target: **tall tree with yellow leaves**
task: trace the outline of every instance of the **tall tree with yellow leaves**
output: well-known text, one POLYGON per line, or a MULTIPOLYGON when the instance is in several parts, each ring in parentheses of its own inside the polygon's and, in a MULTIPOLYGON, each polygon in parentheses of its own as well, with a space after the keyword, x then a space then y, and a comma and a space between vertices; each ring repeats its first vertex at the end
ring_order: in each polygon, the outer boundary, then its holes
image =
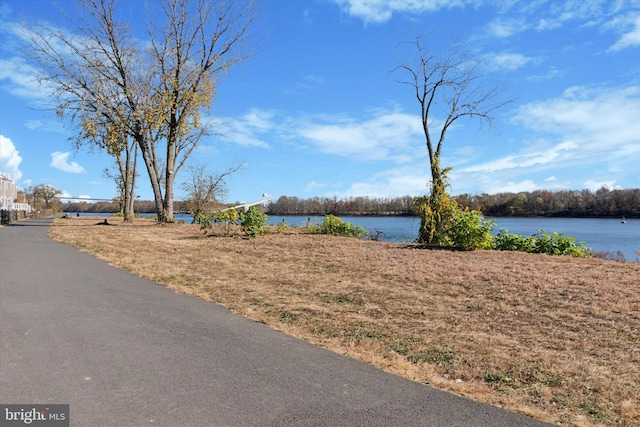
POLYGON ((202 120, 203 113, 208 113, 213 100, 220 75, 247 56, 245 43, 254 18, 252 1, 176 0, 161 0, 146 10, 147 33, 144 38, 115 16, 123 16, 118 7, 133 7, 133 3, 120 4, 115 0, 81 0, 81 18, 74 20, 68 18, 76 32, 46 24, 24 31, 31 47, 32 57, 41 66, 38 78, 51 88, 56 110, 63 117, 67 117, 79 129, 77 143, 87 142, 104 149, 112 155, 123 147, 123 136, 130 138, 138 147, 145 165, 153 192, 159 222, 173 222, 173 188, 176 176, 211 125, 202 120))

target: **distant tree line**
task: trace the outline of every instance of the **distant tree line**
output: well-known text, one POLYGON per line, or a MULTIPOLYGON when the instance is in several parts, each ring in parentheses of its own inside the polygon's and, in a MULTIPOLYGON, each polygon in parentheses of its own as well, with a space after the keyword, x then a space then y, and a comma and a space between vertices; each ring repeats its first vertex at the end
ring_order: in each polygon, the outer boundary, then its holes
MULTIPOLYGON (((465 194, 453 197, 461 207, 480 211, 486 216, 546 216, 569 217, 640 217, 640 189, 628 189, 612 190, 602 188, 594 192, 587 190, 576 191, 566 190, 555 191, 541 190, 530 192, 471 195, 465 194)), ((315 197, 307 199, 282 195, 278 200, 269 204, 265 212, 270 215, 368 215, 418 216, 415 204, 416 197, 408 196, 389 198, 353 197, 344 199, 315 197)))
MULTIPOLYGON (((602 188, 594 192, 587 190, 576 191, 566 190, 551 191, 541 190, 530 192, 471 195, 465 194, 453 197, 461 207, 481 211, 484 216, 545 216, 568 217, 640 217, 640 189, 628 189, 612 190, 602 188)), ((387 216, 418 216, 415 206, 416 197, 406 196, 392 198, 358 197, 341 198, 315 197, 307 199, 290 196, 282 196, 263 209, 269 215, 319 215, 356 216, 360 215, 387 216)), ((82 201, 66 203, 62 206, 65 212, 107 213, 119 212, 120 208, 118 200, 92 203, 82 201)), ((135 213, 155 213, 155 202, 146 200, 135 200, 135 213)), ((188 212, 189 201, 174 201, 174 209, 178 212, 188 212)))
POLYGON ((414 205, 414 197, 409 196, 390 198, 353 197, 344 199, 321 197, 315 197, 307 199, 301 199, 297 197, 281 196, 278 200, 269 204, 266 211, 267 215, 325 215, 329 214, 338 215, 366 215, 415 216, 414 205))
POLYGON ((640 189, 626 189, 610 190, 606 188, 602 188, 594 192, 587 190, 576 191, 568 190, 551 191, 539 190, 531 192, 489 194, 475 195, 462 195, 455 198, 461 206, 479 210, 486 216, 544 216, 567 217, 640 217, 640 189))

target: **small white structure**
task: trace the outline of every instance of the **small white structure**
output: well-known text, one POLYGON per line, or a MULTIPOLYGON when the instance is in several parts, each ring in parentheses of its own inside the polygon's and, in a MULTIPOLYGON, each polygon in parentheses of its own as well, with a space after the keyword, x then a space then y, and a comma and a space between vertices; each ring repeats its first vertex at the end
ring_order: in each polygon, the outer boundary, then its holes
POLYGON ((271 201, 273 199, 265 193, 263 193, 263 198, 260 200, 255 202, 238 204, 228 208, 223 209, 219 212, 222 212, 232 210, 237 210, 242 212, 246 212, 251 206, 256 206, 261 204, 265 204, 271 201))
POLYGON ((0 210, 14 210, 14 202, 17 198, 17 188, 15 182, 11 179, 11 175, 7 173, 0 172, 0 210))
POLYGON ((17 211, 22 211, 31 212, 31 206, 27 203, 21 203, 15 202, 18 196, 17 186, 9 173, 0 172, 0 210, 17 211))

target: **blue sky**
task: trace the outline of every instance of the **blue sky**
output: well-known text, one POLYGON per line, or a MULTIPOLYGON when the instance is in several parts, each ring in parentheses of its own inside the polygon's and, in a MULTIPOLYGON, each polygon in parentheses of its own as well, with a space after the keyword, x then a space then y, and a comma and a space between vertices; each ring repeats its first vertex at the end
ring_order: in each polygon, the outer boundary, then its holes
MULTIPOLYGON (((253 36, 254 55, 222 77, 209 119, 216 123, 217 135, 207 137, 192 156, 192 164, 207 165, 211 171, 221 171, 235 162, 245 166, 228 180, 228 201, 253 201, 267 193, 272 196, 385 197, 425 194, 429 180, 428 163, 418 104, 410 88, 397 82, 404 76, 392 70, 409 57, 401 42, 412 40, 417 35, 426 35, 427 46, 437 54, 445 54, 452 38, 464 42, 483 65, 489 82, 505 88, 504 96, 514 101, 495 114, 494 130, 470 121, 461 123, 449 132, 443 148, 443 165, 454 167, 449 177, 453 195, 562 189, 640 188, 640 0, 264 0, 259 2, 260 19, 253 36)), ((0 0, 0 171, 11 173, 21 188, 36 184, 53 184, 67 195, 109 199, 117 194, 115 185, 103 176, 103 170, 113 164, 108 155, 83 149, 75 151, 68 140, 75 130, 42 108, 46 92, 31 79, 32 65, 17 46, 20 23, 44 20, 63 26, 54 5, 70 6, 72 1, 0 0)), ((144 169, 137 193, 144 199, 153 199, 144 169)), ((144 25, 132 13, 130 25, 144 25)), ((177 185, 177 200, 183 195, 177 185)), ((187 177, 183 170, 178 183, 187 177)))

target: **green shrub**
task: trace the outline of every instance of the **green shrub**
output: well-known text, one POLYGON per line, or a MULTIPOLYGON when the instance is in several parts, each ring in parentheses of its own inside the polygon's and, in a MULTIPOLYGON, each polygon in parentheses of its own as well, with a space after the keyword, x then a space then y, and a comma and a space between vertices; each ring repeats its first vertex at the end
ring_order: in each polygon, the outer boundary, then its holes
POLYGON ((584 242, 576 243, 576 239, 572 237, 566 236, 560 233, 554 232, 548 234, 543 230, 539 230, 539 233, 532 236, 533 241, 533 253, 545 253, 555 255, 568 255, 580 257, 584 257, 589 255, 591 251, 586 247, 584 242))
POLYGON ((192 220, 192 224, 199 224, 201 229, 206 229, 211 228, 212 224, 212 217, 202 212, 198 212, 193 218, 192 220))
POLYGON ((224 234, 227 236, 231 235, 233 226, 238 225, 238 212, 234 209, 229 209, 227 210, 221 211, 211 214, 199 213, 193 217, 192 223, 200 225, 201 230, 211 229, 214 223, 216 224, 220 224, 224 234))
POLYGON ((318 229, 318 232, 322 234, 326 234, 349 237, 364 238, 368 235, 367 231, 361 226, 356 226, 351 223, 345 222, 337 216, 330 214, 325 217, 323 222, 318 229))
POLYGON ((586 247, 584 242, 576 243, 576 239, 556 232, 548 233, 544 230, 538 230, 539 232, 529 237, 508 233, 507 229, 501 229, 499 234, 494 239, 494 248, 498 250, 517 251, 521 251, 531 253, 544 253, 554 255, 567 255, 581 257, 591 256, 591 252, 590 248, 586 247))
POLYGON ((240 220, 243 230, 247 236, 251 237, 255 237, 259 234, 262 234, 267 223, 269 219, 267 215, 256 207, 254 205, 248 209, 248 211, 240 215, 240 220))
POLYGON ((503 228, 494 238, 494 248, 498 250, 505 251, 513 251, 532 252, 532 240, 524 236, 510 233, 509 234, 508 230, 503 228))
POLYGON ((278 233, 284 233, 287 228, 284 217, 283 219, 282 217, 281 221, 278 226, 278 233))
POLYGON ((479 211, 466 209, 462 210, 456 207, 453 211, 453 218, 450 227, 447 231, 447 236, 452 246, 465 249, 489 249, 493 247, 493 236, 491 232, 495 226, 495 222, 490 220, 485 220, 479 211))

